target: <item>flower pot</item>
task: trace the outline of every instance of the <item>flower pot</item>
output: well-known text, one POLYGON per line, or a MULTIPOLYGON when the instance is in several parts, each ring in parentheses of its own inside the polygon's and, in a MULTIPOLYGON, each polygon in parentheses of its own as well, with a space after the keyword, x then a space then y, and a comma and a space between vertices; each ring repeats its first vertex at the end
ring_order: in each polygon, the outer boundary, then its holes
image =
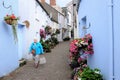
POLYGON ((12 20, 10 19, 8 19, 4 21, 6 22, 6 23, 10 25, 12 25, 12 20))

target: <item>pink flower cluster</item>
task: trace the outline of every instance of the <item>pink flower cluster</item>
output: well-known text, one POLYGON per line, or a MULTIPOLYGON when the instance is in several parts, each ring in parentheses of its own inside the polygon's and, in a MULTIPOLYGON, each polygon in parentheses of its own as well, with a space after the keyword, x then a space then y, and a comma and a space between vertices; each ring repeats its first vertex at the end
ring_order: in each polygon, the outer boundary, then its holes
POLYGON ((88 46, 87 46, 85 50, 84 48, 84 53, 87 54, 93 54, 94 53, 93 48, 92 40, 92 36, 89 34, 85 36, 86 41, 87 39, 88 46))
POLYGON ((78 46, 75 44, 77 44, 79 40, 73 40, 70 45, 70 52, 73 53, 77 53, 78 51, 78 46))
POLYGON ((94 53, 93 49, 93 45, 94 44, 90 43, 87 48, 88 49, 83 52, 86 54, 93 54, 94 53))
POLYGON ((40 29, 40 37, 42 38, 46 38, 46 34, 44 30, 42 29, 40 29))
POLYGON ((81 61, 86 59, 89 54, 93 54, 95 52, 93 50, 92 37, 89 33, 87 36, 86 34, 84 38, 82 38, 73 40, 70 44, 70 59, 75 59, 73 58, 78 57, 77 62, 80 63, 81 61), (83 54, 80 54, 81 53, 83 54))

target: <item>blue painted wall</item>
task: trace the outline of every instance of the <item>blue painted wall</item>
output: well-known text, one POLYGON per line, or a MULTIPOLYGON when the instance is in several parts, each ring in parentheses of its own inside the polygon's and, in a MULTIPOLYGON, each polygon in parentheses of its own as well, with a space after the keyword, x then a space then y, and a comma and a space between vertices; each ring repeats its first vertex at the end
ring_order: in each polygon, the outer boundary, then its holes
POLYGON ((13 12, 17 17, 18 11, 17 12, 18 8, 18 0, 0 0, 0 38, 1 36, 0 41, 0 77, 5 75, 14 70, 18 67, 18 44, 15 44, 14 40, 11 26, 7 25, 4 21, 4 16, 7 14, 11 14, 11 11, 9 9, 5 9, 2 4, 3 1, 5 1, 5 5, 8 6, 8 5, 12 5, 13 12))
POLYGON ((90 28, 86 30, 86 34, 89 33, 93 36, 94 53, 93 55, 89 56, 88 61, 88 65, 92 68, 99 68, 102 72, 102 73, 104 76, 105 80, 110 80, 110 74, 109 76, 110 70, 110 63, 109 65, 110 59, 110 32, 109 27, 110 29, 108 22, 109 24, 109 19, 107 18, 109 18, 108 14, 109 10, 108 4, 108 0, 81 0, 81 2, 79 8, 78 18, 80 23, 79 28, 79 36, 81 37, 85 36, 82 34, 85 32, 82 27, 83 27, 83 22, 82 20, 85 16, 86 18, 86 27, 89 27, 90 24, 90 28))
POLYGON ((21 24, 18 24, 18 32, 17 30, 18 34, 18 52, 19 60, 25 57, 23 57, 24 53, 23 55, 25 47, 24 41, 25 43, 25 36, 24 38, 25 32, 25 25, 21 24))
POLYGON ((83 37, 85 32, 86 31, 86 34, 89 33, 93 36, 94 53, 93 55, 89 55, 88 60, 88 65, 92 68, 97 68, 101 69, 103 75, 105 80, 113 80, 113 75, 114 73, 115 80, 120 80, 120 72, 119 70, 120 66, 119 62, 120 52, 120 35, 119 37, 120 31, 120 0, 112 0, 114 1, 113 6, 113 20, 112 17, 111 8, 110 3, 111 5, 111 0, 81 0, 81 2, 79 8, 78 16, 79 22, 79 37, 83 37), (82 28, 84 25, 86 25, 88 28, 90 23, 90 28, 86 30, 84 31, 82 28), (86 17, 86 24, 85 24, 84 23, 83 18, 86 17), (113 21, 113 29, 112 26, 112 19, 113 21), (114 63, 113 61, 114 58, 114 63), (114 57, 113 55, 114 53, 114 57))
POLYGON ((114 40, 115 46, 114 44, 115 48, 114 47, 115 51, 114 54, 115 52, 115 76, 116 80, 120 80, 120 69, 119 71, 120 67, 120 40, 119 42, 120 38, 120 34, 119 36, 120 32, 120 0, 114 0, 114 40))

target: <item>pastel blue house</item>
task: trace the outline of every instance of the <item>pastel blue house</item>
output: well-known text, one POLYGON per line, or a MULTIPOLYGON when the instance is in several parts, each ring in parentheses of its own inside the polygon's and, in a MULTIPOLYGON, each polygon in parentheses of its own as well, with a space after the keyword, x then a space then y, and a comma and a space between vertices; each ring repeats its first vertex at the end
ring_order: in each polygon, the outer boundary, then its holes
POLYGON ((104 80, 120 80, 120 60, 119 62, 120 56, 120 34, 120 0, 80 0, 79 4, 78 13, 79 24, 78 28, 79 32, 79 37, 83 37, 85 34, 90 33, 93 37, 94 50, 94 54, 88 57, 88 65, 92 68, 99 68, 104 76, 104 80))
POLYGON ((6 14, 11 14, 13 12, 17 17, 18 15, 18 0, 4 0, 0 0, 0 38, 1 36, 0 41, 0 77, 4 76, 5 75, 6 75, 11 72, 17 68, 18 68, 19 64, 19 62, 18 62, 20 58, 20 56, 18 56, 18 55, 22 49, 22 40, 19 39, 22 39, 22 35, 21 30, 23 30, 23 26, 22 28, 20 24, 18 27, 18 43, 15 44, 14 38, 13 35, 11 26, 6 24, 4 21, 4 16, 6 16, 6 14), (10 6, 8 5, 12 5, 12 11, 9 9, 4 8, 10 6), (4 1, 5 7, 3 7, 3 1, 4 1))

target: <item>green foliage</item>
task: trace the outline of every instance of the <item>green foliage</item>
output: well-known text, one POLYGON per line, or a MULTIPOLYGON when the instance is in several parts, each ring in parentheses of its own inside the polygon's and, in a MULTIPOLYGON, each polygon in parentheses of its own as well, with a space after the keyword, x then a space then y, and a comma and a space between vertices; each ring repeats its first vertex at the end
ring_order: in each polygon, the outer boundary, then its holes
POLYGON ((54 37, 51 37, 51 42, 55 44, 56 45, 59 43, 58 39, 54 37))
POLYGON ((51 35, 52 37, 56 35, 56 33, 52 33, 51 35))
POLYGON ((47 35, 51 34, 51 29, 53 29, 49 26, 46 26, 45 29, 45 31, 47 35))
POLYGON ((41 38, 40 42, 42 45, 45 52, 51 52, 51 49, 55 47, 54 46, 58 44, 59 43, 57 39, 58 38, 53 37, 51 38, 50 38, 44 42, 41 38))
POLYGON ((60 30, 58 29, 57 28, 55 33, 57 34, 60 34, 60 30))
POLYGON ((44 51, 45 52, 51 52, 51 50, 50 45, 45 42, 42 40, 40 40, 41 45, 42 44, 44 51))
POLYGON ((68 35, 67 37, 62 40, 64 41, 69 41, 70 39, 68 35))
POLYGON ((103 80, 101 73, 100 75, 100 70, 96 68, 97 69, 91 69, 88 67, 87 67, 82 71, 84 72, 80 72, 80 70, 77 75, 82 79, 80 80, 103 80))

